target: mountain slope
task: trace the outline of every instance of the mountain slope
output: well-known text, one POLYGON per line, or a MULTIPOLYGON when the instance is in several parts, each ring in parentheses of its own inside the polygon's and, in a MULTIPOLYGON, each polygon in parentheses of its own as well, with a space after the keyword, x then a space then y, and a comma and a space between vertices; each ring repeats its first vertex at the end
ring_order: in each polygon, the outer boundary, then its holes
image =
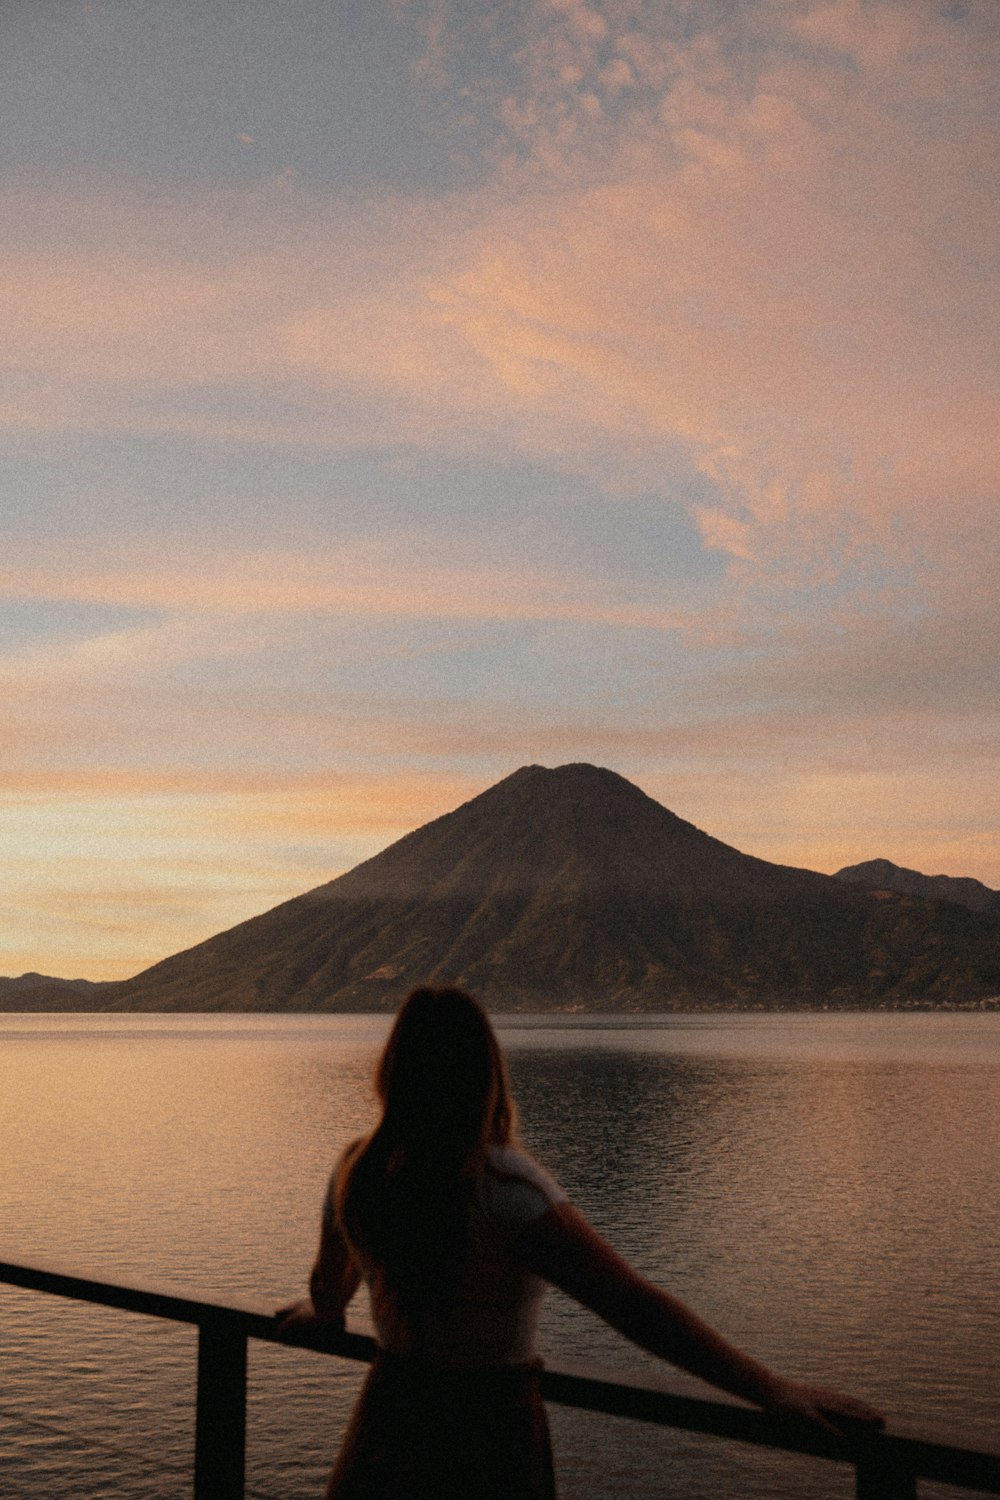
POLYGON ((850 883, 859 884, 873 890, 882 890, 926 900, 941 900, 955 903, 977 912, 1000 917, 1000 891, 993 890, 976 880, 968 877, 928 876, 917 871, 898 866, 886 859, 875 859, 844 868, 836 872, 835 878, 850 883))
POLYGON ((426 980, 463 984, 498 1009, 668 1010, 685 1008, 966 1003, 1000 992, 1000 924, 957 906, 878 896, 854 884, 748 857, 686 823, 611 771, 583 765, 523 768, 458 809, 425 825, 343 876, 107 989, 105 1005, 148 1010, 379 1010, 393 1007, 407 987, 426 980))

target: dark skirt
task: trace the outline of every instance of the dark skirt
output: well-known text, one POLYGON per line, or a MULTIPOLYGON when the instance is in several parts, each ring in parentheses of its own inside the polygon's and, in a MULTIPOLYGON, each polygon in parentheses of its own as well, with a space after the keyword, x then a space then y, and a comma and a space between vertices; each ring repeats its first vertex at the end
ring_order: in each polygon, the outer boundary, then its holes
POLYGON ((415 1357, 379 1354, 361 1390, 327 1489, 327 1500, 556 1500, 548 1422, 538 1388, 539 1368, 528 1366, 441 1370, 415 1357))

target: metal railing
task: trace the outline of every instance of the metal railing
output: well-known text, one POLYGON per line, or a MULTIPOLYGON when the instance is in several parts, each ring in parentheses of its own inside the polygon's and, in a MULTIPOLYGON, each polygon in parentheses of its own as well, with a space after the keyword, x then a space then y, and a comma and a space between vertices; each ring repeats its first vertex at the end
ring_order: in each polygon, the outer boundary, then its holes
MULTIPOLYGON (((883 1432, 864 1431, 856 1438, 837 1440, 808 1425, 769 1415, 725 1398, 706 1399, 683 1394, 664 1386, 634 1385, 592 1370, 562 1366, 545 1368, 540 1384, 547 1401, 586 1411, 629 1418, 848 1464, 856 1470, 856 1495, 861 1500, 916 1500, 918 1479, 935 1480, 982 1493, 1000 1494, 1000 1446, 953 1432, 917 1430, 894 1422, 883 1432)), ((0 1259, 0 1283, 198 1326, 198 1351, 193 1500, 245 1500, 245 1464, 247 1341, 251 1338, 309 1348, 348 1359, 369 1362, 376 1351, 373 1339, 357 1332, 300 1334, 293 1340, 278 1335, 272 1312, 256 1301, 215 1299, 192 1289, 107 1280, 101 1275, 0 1259)))

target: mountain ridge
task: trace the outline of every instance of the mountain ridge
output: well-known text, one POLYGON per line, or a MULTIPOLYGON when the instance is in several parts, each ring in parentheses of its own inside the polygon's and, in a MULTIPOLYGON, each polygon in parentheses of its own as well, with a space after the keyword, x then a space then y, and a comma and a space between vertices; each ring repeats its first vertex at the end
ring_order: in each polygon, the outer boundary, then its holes
POLYGON ((870 889, 917 897, 924 899, 949 901, 979 912, 1000 916, 1000 893, 972 877, 955 877, 943 875, 929 875, 897 865, 887 859, 878 858, 842 868, 834 873, 837 879, 866 886, 870 889))
POLYGON ((473 990, 494 1010, 650 1010, 972 1005, 1000 992, 1000 922, 952 903, 872 892, 859 884, 743 854, 680 818, 613 771, 576 762, 562 767, 526 766, 330 881, 89 996, 96 1008, 131 1010, 368 1011, 392 1009, 409 986, 420 982, 456 983, 473 990))

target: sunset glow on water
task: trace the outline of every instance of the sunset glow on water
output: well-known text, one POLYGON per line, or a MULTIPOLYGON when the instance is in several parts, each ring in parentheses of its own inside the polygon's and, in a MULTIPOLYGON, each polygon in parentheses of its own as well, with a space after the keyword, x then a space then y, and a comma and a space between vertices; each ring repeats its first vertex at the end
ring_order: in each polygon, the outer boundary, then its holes
MULTIPOLYGON (((863 1392, 897 1418, 988 1433, 1000 1418, 993 1372, 1000 1357, 991 1284, 1000 1222, 1000 1021, 995 1017, 685 1017, 595 1026, 540 1017, 502 1027, 527 1141, 599 1229, 644 1272, 686 1299, 736 1341, 782 1370, 863 1392)), ((374 1118, 369 1073, 387 1026, 386 1018, 6 1017, 0 1027, 0 1123, 6 1148, 7 1254, 280 1303, 302 1289, 314 1249, 320 1199, 333 1156, 374 1118)), ((115 1500, 179 1500, 190 1481, 195 1337, 188 1329, 7 1288, 0 1290, 9 1335, 0 1451, 16 1495, 76 1496, 80 1471, 100 1476, 115 1500)), ((724 1484, 752 1498, 849 1496, 851 1480, 820 1464, 555 1409, 552 1417, 567 1500, 604 1500, 610 1475, 630 1493, 651 1497, 677 1486, 694 1500, 711 1500, 724 1484)), ((361 1375, 356 1369, 322 1357, 256 1345, 251 1360, 250 1496, 297 1500, 317 1494, 361 1375)), ((642 1376, 661 1367, 564 1298, 550 1293, 543 1322, 542 1351, 642 1376)))

